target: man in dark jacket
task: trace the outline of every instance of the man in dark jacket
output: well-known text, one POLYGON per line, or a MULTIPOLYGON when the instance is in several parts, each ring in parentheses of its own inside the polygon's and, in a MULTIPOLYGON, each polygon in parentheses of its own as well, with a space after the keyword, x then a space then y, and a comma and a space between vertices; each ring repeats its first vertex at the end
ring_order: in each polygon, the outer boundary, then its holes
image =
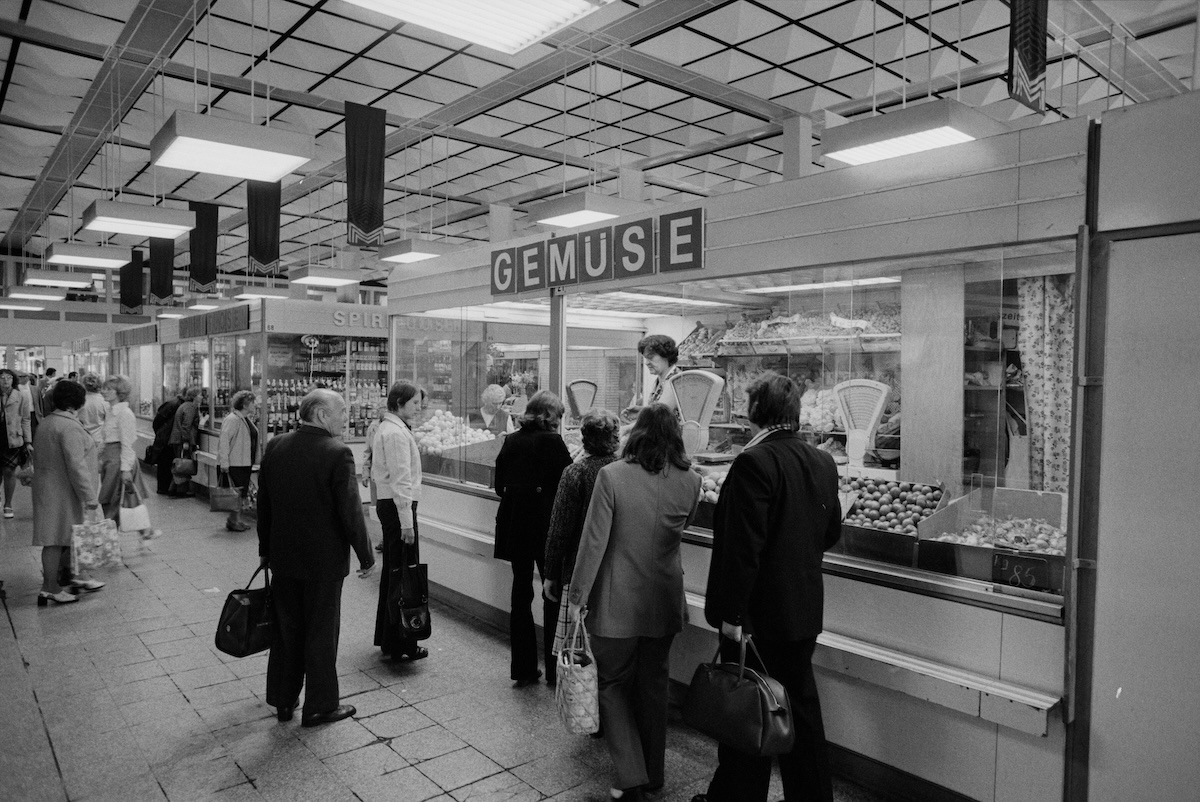
POLYGON ((271 585, 279 638, 269 653, 266 702, 276 708, 279 721, 290 721, 302 687, 307 684, 301 725, 308 727, 340 720, 355 714, 353 706, 341 705, 336 668, 342 586, 349 571, 349 554, 352 547, 358 558, 360 579, 371 575, 375 562, 367 534, 357 487, 355 462, 351 449, 338 439, 344 427, 345 401, 334 391, 319 389, 306 394, 299 407, 300 429, 270 439, 261 461, 259 484, 258 534, 260 560, 273 571, 271 585))
MULTIPOLYGON (((706 620, 726 637, 721 646, 724 659, 737 661, 742 635, 752 635, 767 673, 786 687, 792 705, 795 742, 792 752, 779 756, 785 798, 832 802, 832 788, 821 711, 811 664, 817 636, 822 630, 823 608, 822 556, 840 537, 841 516, 836 465, 830 455, 804 442, 796 434, 800 408, 800 390, 790 378, 768 372, 747 387, 748 412, 753 438, 730 466, 714 515, 714 537, 705 605, 706 620)), ((718 748, 719 764, 706 794, 695 796, 692 802, 753 802, 767 798, 772 759, 750 756, 723 745, 718 748)))
POLYGON ((180 390, 175 397, 165 400, 158 408, 152 423, 152 429, 155 434, 153 445, 156 458, 157 494, 162 495, 172 495, 173 478, 171 469, 175 454, 169 443, 176 412, 184 400, 184 391, 180 390))

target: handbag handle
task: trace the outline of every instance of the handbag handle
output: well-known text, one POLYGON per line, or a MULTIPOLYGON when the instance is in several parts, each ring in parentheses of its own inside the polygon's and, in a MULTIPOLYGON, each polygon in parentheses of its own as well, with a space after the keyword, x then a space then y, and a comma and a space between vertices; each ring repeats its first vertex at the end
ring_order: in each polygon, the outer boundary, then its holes
POLYGON ((264 573, 264 580, 265 586, 268 590, 270 587, 270 570, 268 566, 261 563, 252 575, 250 580, 247 583, 244 589, 249 589, 260 572, 264 573))
MULTIPOLYGON (((744 634, 739 644, 739 666, 738 677, 739 681, 743 679, 746 672, 746 667, 747 645, 760 665, 763 666, 762 675, 769 676, 765 669, 765 664, 753 642, 752 636, 748 634, 744 634)), ((721 638, 727 637, 719 633, 718 640, 717 650, 712 662, 716 663, 720 661, 720 652, 721 638)), ((751 669, 752 673, 756 670, 751 669)))
POLYGON ((581 642, 585 654, 591 655, 590 639, 584 624, 588 609, 583 608, 573 625, 569 636, 563 650, 566 654, 567 665, 574 665, 576 654, 576 643, 581 642))
POLYGON ((134 506, 140 505, 142 500, 135 484, 131 478, 129 481, 122 483, 121 493, 118 505, 123 506, 127 493, 132 493, 134 500, 138 503, 134 506))

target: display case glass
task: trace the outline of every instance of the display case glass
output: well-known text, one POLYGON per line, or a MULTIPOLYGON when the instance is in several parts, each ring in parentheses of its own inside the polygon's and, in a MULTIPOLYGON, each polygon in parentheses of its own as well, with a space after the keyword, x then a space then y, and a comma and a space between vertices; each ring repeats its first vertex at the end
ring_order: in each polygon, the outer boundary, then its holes
POLYGON ((230 411, 230 403, 234 394, 242 390, 249 390, 258 395, 262 388, 262 334, 237 334, 211 337, 212 361, 212 407, 214 425, 218 425, 230 411))
POLYGON ((163 344, 162 351, 163 396, 168 397, 189 387, 199 387, 203 390, 199 400, 200 406, 200 426, 207 426, 212 419, 210 406, 211 386, 209 343, 208 339, 202 338, 175 343, 163 344))
MULTIPOLYGON (((706 411, 693 402, 681 414, 691 449, 707 480, 697 525, 707 526, 729 464, 752 434, 746 415, 746 387, 766 370, 793 378, 802 390, 799 431, 806 441, 830 454, 839 466, 845 510, 845 534, 836 551, 847 557, 954 575, 1024 592, 1062 593, 1072 405, 1075 241, 1071 240, 802 270, 777 270, 728 278, 705 278, 638 289, 576 291, 566 297, 567 318, 616 310, 643 315, 645 332, 667 334, 679 344, 679 368, 704 371, 725 380, 718 400, 706 411)), ((654 379, 639 369, 637 380, 591 367, 582 373, 596 384, 597 399, 619 405, 654 379)), ((567 348, 592 345, 568 330, 567 348)), ((573 379, 569 353, 565 381, 573 379)), ((624 358, 640 367, 632 350, 624 358)))
POLYGON ((162 400, 162 391, 157 382, 157 378, 161 372, 161 348, 156 344, 113 348, 112 353, 112 371, 114 375, 124 375, 130 380, 132 389, 129 400, 130 407, 139 417, 152 417, 155 410, 162 400))

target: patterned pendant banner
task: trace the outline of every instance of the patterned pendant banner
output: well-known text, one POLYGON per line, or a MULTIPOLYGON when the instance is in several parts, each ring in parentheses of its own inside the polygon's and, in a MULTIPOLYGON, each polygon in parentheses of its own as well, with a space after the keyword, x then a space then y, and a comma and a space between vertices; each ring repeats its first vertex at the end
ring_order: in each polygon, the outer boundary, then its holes
POLYGON ((247 200, 247 221, 249 240, 247 274, 252 275, 274 275, 280 267, 280 229, 281 183, 248 180, 246 184, 247 200))
POLYGON ((189 208, 196 214, 196 226, 189 235, 190 262, 189 271, 189 290, 193 292, 206 293, 215 292, 217 281, 218 205, 194 201, 189 203, 189 208))
POLYGON ((347 241, 350 246, 383 245, 384 177, 386 114, 384 109, 345 102, 346 175, 347 179, 347 241))
POLYGON ((1008 75, 1008 90, 1011 98, 1039 113, 1045 111, 1048 0, 1010 0, 1010 33, 1008 75))
POLYGON ((131 261, 120 268, 120 313, 128 315, 141 315, 143 310, 143 262, 144 256, 142 250, 134 249, 131 253, 131 261))
POLYGON ((149 302, 153 305, 169 304, 174 295, 173 286, 173 276, 175 252, 175 240, 170 238, 150 238, 150 285, 149 302))

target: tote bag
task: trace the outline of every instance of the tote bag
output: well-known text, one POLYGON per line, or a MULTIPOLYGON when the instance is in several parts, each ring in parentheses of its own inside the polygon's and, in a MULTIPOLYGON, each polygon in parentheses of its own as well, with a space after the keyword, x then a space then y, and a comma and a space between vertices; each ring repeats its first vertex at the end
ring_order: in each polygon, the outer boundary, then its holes
POLYGON ((232 487, 227 471, 221 471, 217 486, 210 488, 209 493, 210 511, 218 511, 233 512, 241 509, 241 495, 240 488, 232 487))
POLYGON ((592 734, 598 732, 600 724, 598 693, 598 675, 587 632, 583 620, 586 615, 585 610, 571 627, 571 634, 564 642, 557 659, 557 682, 555 690, 555 700, 559 717, 567 731, 572 734, 592 734))
POLYGON ((270 570, 260 565, 245 588, 233 591, 228 594, 219 618, 214 644, 220 651, 235 657, 244 657, 272 648, 277 636, 277 626, 270 593, 270 570), (254 580, 260 572, 264 572, 264 588, 251 589, 254 580))
POLYGON ((415 544, 411 546, 402 543, 397 556, 398 565, 392 568, 388 580, 388 610, 393 624, 397 625, 402 637, 418 640, 428 639, 431 635, 431 624, 428 600, 427 564, 419 563, 419 551, 415 544))

